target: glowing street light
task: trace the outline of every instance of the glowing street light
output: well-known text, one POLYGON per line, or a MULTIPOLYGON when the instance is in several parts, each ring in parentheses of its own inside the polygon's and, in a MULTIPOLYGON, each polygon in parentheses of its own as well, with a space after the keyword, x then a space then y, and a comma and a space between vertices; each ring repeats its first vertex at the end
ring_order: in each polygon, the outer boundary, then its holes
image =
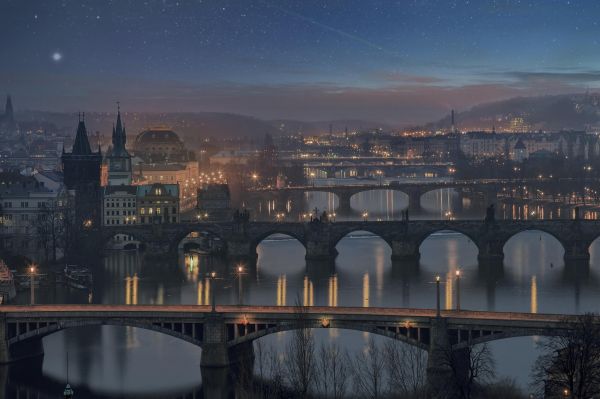
POLYGON ((244 269, 243 267, 240 263, 236 268, 236 272, 238 280, 238 304, 242 306, 242 297, 243 299, 242 292, 242 276, 244 273, 244 269))
POLYGON ((440 317, 441 316, 440 303, 440 277, 438 274, 435 279, 436 283, 436 317, 440 317))
POLYGON ((30 282, 30 305, 34 305, 35 303, 35 290, 34 286, 35 282, 35 277, 36 271, 35 264, 32 263, 29 268, 30 282))
POLYGON ((369 212, 365 211, 362 213, 363 221, 366 222, 368 221, 368 213, 369 212))
POLYGON ((216 305, 215 282, 217 274, 215 271, 212 271, 209 275, 209 276, 211 280, 212 302, 212 312, 216 312, 216 305))
POLYGON ((456 270, 456 310, 458 311, 462 310, 460 308, 460 276, 461 274, 460 270, 456 270))

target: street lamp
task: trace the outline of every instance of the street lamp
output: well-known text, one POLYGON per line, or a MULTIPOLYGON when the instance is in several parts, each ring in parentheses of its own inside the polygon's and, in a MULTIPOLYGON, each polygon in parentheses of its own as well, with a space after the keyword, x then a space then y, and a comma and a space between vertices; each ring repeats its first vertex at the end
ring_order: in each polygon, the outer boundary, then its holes
POLYGON ((35 294, 34 290, 35 274, 36 270, 35 268, 35 264, 31 264, 29 268, 30 280, 30 305, 34 305, 35 303, 35 294))
POLYGON ((244 271, 244 269, 242 265, 241 264, 237 266, 238 289, 238 304, 241 305, 242 305, 242 275, 244 271))
POLYGON ((456 310, 458 311, 462 310, 460 308, 460 270, 456 270, 456 310))
POLYGON ((362 215, 364 223, 365 222, 369 221, 368 220, 368 212, 366 211, 364 211, 362 215))
POLYGON ((212 304, 212 312, 216 312, 216 299, 215 288, 216 290, 215 283, 216 275, 217 275, 215 271, 212 271, 209 275, 209 276, 211 280, 211 286, 212 296, 211 300, 212 304))
POLYGON ((436 317, 440 317, 441 313, 440 306, 440 277, 438 274, 436 277, 436 317))

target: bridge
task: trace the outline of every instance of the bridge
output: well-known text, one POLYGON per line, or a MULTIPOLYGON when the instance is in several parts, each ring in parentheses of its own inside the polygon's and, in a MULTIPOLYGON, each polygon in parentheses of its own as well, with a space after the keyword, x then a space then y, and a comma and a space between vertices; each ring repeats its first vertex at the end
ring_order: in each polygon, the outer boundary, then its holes
POLYGON ((469 346, 512 337, 561 335, 568 333, 569 323, 575 321, 576 316, 542 314, 471 311, 442 311, 434 309, 320 307, 234 306, 217 306, 213 309, 208 306, 174 305, 165 306, 149 305, 134 306, 122 305, 37 305, 33 306, 0 306, 0 363, 7 363, 43 354, 42 338, 58 331, 76 327, 109 325, 137 327, 173 336, 202 348, 201 363, 202 368, 221 368, 244 361, 253 361, 253 341, 270 334, 304 328, 333 328, 361 331, 391 338, 428 351, 428 377, 431 383, 448 375, 447 356, 454 351, 459 354, 469 346))
POLYGON ((100 241, 106 243, 117 234, 128 234, 145 246, 147 253, 154 255, 176 256, 180 242, 191 232, 207 232, 223 241, 227 257, 234 259, 254 260, 257 256, 257 246, 266 238, 274 234, 285 234, 298 240, 306 250, 305 259, 310 260, 320 260, 331 261, 337 256, 336 246, 343 238, 356 231, 366 231, 383 239, 390 246, 392 259, 400 261, 417 261, 420 257, 420 247, 424 240, 439 231, 451 231, 460 233, 469 238, 478 250, 478 258, 481 263, 502 263, 504 256, 504 246, 510 238, 521 232, 534 230, 547 233, 557 239, 564 249, 564 258, 566 263, 589 261, 589 248, 594 240, 600 236, 600 220, 559 219, 553 220, 450 220, 381 221, 321 222, 317 220, 305 223, 299 222, 225 222, 215 223, 203 222, 168 224, 106 226, 99 229, 100 241))
POLYGON ((559 179, 541 178, 539 179, 485 179, 463 180, 442 180, 411 182, 396 182, 381 184, 318 185, 294 186, 279 188, 259 188, 247 191, 254 195, 272 195, 285 199, 296 193, 321 192, 335 194, 339 201, 337 212, 348 214, 351 210, 351 198, 358 193, 376 190, 388 190, 402 192, 408 196, 408 207, 410 211, 417 212, 421 210, 421 197, 428 192, 441 189, 456 189, 459 195, 455 202, 459 208, 462 203, 462 197, 467 191, 481 195, 483 205, 496 204, 498 200, 498 194, 503 190, 516 188, 521 189, 525 186, 539 188, 549 192, 558 187, 575 186, 581 188, 582 184, 582 179, 559 179))

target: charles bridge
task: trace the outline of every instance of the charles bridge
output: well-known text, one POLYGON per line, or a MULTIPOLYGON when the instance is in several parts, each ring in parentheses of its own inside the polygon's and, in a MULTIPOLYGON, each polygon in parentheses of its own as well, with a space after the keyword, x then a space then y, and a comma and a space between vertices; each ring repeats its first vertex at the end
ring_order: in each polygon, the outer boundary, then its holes
POLYGON ((484 220, 434 220, 322 222, 317 219, 310 222, 225 222, 215 223, 203 222, 168 224, 105 226, 96 231, 101 237, 101 242, 106 243, 117 234, 127 234, 141 243, 148 255, 175 256, 183 239, 193 232, 206 232, 220 239, 224 245, 226 256, 230 258, 252 260, 257 257, 257 246, 266 238, 274 234, 284 234, 295 238, 305 247, 307 260, 332 261, 337 255, 336 246, 343 238, 356 231, 366 231, 383 239, 390 246, 392 259, 400 261, 417 261, 420 256, 420 247, 424 240, 433 234, 442 231, 451 231, 463 234, 477 247, 479 263, 501 263, 504 257, 504 246, 510 238, 521 232, 533 230, 547 233, 557 239, 564 249, 564 258, 566 263, 590 260, 589 247, 596 238, 600 236, 600 221, 596 220, 567 219, 545 220, 497 220, 492 217, 484 220))
POLYGON ((512 337, 562 335, 568 333, 576 316, 521 313, 507 313, 459 310, 382 308, 243 306, 212 306, 170 305, 62 305, 0 306, 0 363, 7 363, 43 354, 42 338, 61 330, 86 326, 116 325, 143 328, 172 336, 201 347, 201 365, 203 369, 221 369, 240 362, 254 362, 253 341, 270 334, 303 328, 333 328, 362 331, 391 338, 427 351, 428 355, 427 375, 430 385, 443 385, 449 374, 448 353, 454 353, 461 357, 469 346, 512 337))

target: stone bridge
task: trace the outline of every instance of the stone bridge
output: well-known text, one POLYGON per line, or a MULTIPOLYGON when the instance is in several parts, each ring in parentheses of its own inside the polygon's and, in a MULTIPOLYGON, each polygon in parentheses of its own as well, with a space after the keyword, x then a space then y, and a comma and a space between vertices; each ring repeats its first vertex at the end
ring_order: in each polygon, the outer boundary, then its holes
POLYGON ((582 179, 546 179, 490 179, 468 180, 439 180, 427 182, 397 182, 382 184, 335 185, 327 186, 302 186, 286 187, 278 189, 274 188, 250 190, 249 193, 257 196, 265 195, 276 196, 282 199, 283 204, 293 193, 318 192, 331 193, 336 195, 339 201, 337 212, 342 213, 349 213, 351 209, 350 202, 352 197, 358 193, 376 190, 390 190, 405 193, 408 197, 408 207, 410 211, 417 212, 421 210, 421 196, 428 192, 441 189, 458 189, 459 196, 456 204, 460 206, 464 192, 478 193, 482 195, 482 203, 488 205, 497 203, 498 195, 502 189, 522 188, 524 186, 547 190, 558 187, 575 187, 582 186, 582 179))
POLYGON ((480 262, 501 262, 504 257, 504 246, 510 238, 521 232, 533 230, 547 233, 557 239, 564 249, 564 260, 568 262, 589 260, 589 247, 600 234, 600 221, 594 220, 498 220, 492 221, 478 220, 432 221, 422 220, 408 221, 385 221, 323 222, 315 221, 306 223, 296 222, 253 222, 241 223, 233 222, 211 223, 206 222, 171 224, 111 226, 100 229, 101 240, 106 243, 117 234, 126 234, 132 236, 143 244, 149 254, 175 256, 180 242, 191 232, 209 232, 223 241, 227 256, 234 259, 254 260, 257 256, 256 247, 266 238, 274 234, 284 234, 295 238, 305 247, 307 260, 334 260, 337 254, 336 246, 341 239, 356 231, 365 231, 380 237, 390 246, 392 259, 404 261, 417 261, 420 256, 420 247, 424 240, 440 231, 453 231, 467 236, 477 248, 480 262))
POLYGON ((42 338, 57 331, 85 326, 102 325, 132 326, 170 335, 202 348, 201 365, 205 368, 223 368, 235 363, 254 359, 252 341, 270 334, 302 328, 333 328, 362 331, 387 337, 428 351, 428 378, 433 380, 442 378, 448 372, 446 359, 449 352, 463 350, 469 346, 506 338, 528 336, 548 336, 565 334, 576 316, 472 311, 444 311, 425 309, 318 307, 236 306, 218 306, 213 310, 207 306, 173 305, 168 306, 144 305, 139 306, 117 305, 38 305, 34 306, 0 306, 0 363, 6 363, 43 354, 42 338))

